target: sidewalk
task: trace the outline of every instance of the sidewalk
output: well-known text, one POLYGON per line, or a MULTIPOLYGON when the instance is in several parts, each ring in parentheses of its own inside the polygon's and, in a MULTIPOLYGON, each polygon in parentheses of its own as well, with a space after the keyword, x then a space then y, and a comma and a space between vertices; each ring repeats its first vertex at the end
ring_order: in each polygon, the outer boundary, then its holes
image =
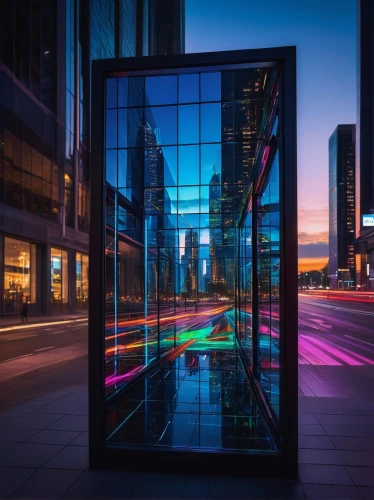
POLYGON ((341 373, 341 385, 347 392, 343 393, 332 370, 309 366, 300 366, 299 429, 299 481, 254 479, 196 475, 149 474, 107 471, 88 471, 88 430, 87 357, 83 357, 39 374, 48 381, 48 391, 38 389, 39 393, 30 394, 21 378, 14 388, 18 400, 0 410, 0 498, 68 498, 73 499, 92 498, 169 498, 210 499, 217 498, 248 499, 267 498, 271 499, 374 498, 374 402, 366 397, 353 396, 354 388, 341 373))
POLYGON ((83 310, 85 311, 80 311, 75 314, 71 314, 67 313, 59 314, 46 315, 28 316, 28 322, 22 323, 20 315, 16 315, 7 317, 0 317, 0 332, 1 334, 1 329, 15 326, 25 328, 29 325, 35 325, 41 323, 54 323, 60 321, 80 321, 88 318, 88 310, 83 310))

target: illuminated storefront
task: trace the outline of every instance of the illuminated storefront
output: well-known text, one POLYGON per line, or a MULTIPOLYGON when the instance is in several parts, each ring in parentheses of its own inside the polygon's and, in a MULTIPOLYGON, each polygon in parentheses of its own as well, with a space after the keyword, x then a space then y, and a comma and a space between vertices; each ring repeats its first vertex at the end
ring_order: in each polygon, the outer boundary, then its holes
POLYGON ((69 283, 68 280, 68 251, 52 247, 51 250, 51 300, 52 304, 68 304, 69 283))
POLYGON ((215 474, 223 467, 230 473, 265 475, 296 475, 297 463, 297 276, 295 52, 293 48, 199 54, 171 57, 102 61, 94 64, 93 93, 93 146, 91 218, 90 253, 90 455, 91 467, 117 467, 119 462, 141 470, 148 461, 154 470, 202 470, 215 474))
POLYGON ((36 250, 35 245, 22 241, 6 237, 4 240, 4 309, 6 313, 19 313, 23 303, 32 304, 36 303, 36 250))
POLYGON ((29 241, 6 236, 0 235, 0 288, 2 292, 0 296, 0 315, 11 315, 20 314, 23 303, 27 303, 29 315, 33 315, 57 313, 64 311, 73 313, 77 310, 88 308, 89 291, 88 280, 89 258, 87 254, 64 248, 46 245, 37 241, 29 241))

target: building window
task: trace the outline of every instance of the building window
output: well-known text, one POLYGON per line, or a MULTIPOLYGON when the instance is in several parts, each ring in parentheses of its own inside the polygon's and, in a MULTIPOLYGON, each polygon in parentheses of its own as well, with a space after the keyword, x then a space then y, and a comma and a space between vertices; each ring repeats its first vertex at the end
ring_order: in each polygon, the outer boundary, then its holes
POLYGON ((4 150, 6 158, 4 161, 4 199, 5 203, 32 213, 50 218, 57 219, 60 205, 59 198, 59 170, 57 165, 53 164, 51 172, 51 161, 47 158, 25 143, 14 136, 8 131, 4 129, 4 150))
POLYGON ((66 212, 66 225, 73 227, 74 223, 73 206, 74 208, 73 197, 73 183, 72 178, 69 174, 65 173, 64 176, 64 200, 66 212))
POLYGON ((51 248, 51 303, 57 303, 68 304, 68 256, 67 251, 56 248, 51 248))
POLYGON ((88 265, 89 259, 88 255, 77 253, 76 256, 76 298, 77 302, 82 303, 87 303, 89 295, 88 294, 88 265))
POLYGON ((36 245, 26 242, 6 237, 4 240, 4 303, 5 313, 14 313, 19 312, 22 302, 32 303, 36 303, 36 245))
POLYGON ((88 231, 89 227, 89 194, 88 187, 83 183, 79 182, 78 193, 78 229, 82 231, 88 231))

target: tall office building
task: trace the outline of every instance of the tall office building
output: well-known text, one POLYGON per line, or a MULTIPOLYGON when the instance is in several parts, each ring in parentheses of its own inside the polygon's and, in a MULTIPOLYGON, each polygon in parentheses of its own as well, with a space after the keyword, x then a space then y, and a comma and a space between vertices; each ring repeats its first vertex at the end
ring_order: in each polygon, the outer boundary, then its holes
POLYGON ((338 125, 329 140, 329 265, 330 287, 334 289, 346 289, 353 286, 356 280, 355 257, 355 125, 338 125))
MULTIPOLYGON (((5 0, 0 5, 0 275, 0 314, 19 313, 22 301, 28 301, 30 313, 49 313, 88 307, 88 251, 91 130, 91 62, 96 59, 153 54, 153 45, 146 44, 147 34, 165 18, 165 2, 151 2, 147 0, 31 0, 27 1, 5 0)), ((171 2, 174 7, 167 33, 169 37, 184 37, 183 2, 171 2)), ((183 51, 183 45, 172 44, 165 37, 157 40, 157 51, 161 51, 162 43, 169 50, 183 51)))
POLYGON ((370 290, 374 290, 374 76, 372 72, 374 52, 374 3, 370 0, 357 0, 357 56, 357 108, 356 145, 356 222, 357 252, 356 260, 357 268, 357 284, 370 290))
POLYGON ((137 12, 138 18, 138 28, 137 51, 138 55, 162 55, 183 54, 185 50, 185 0, 138 0, 138 8, 137 12))

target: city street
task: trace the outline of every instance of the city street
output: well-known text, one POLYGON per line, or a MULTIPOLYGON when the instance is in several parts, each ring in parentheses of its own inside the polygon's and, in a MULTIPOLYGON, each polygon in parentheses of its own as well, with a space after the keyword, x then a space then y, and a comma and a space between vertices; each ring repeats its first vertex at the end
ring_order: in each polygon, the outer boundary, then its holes
MULTIPOLYGON (((359 302, 342 300, 332 300, 310 294, 300 294, 299 299, 299 381, 300 395, 311 396, 326 396, 350 398, 371 398, 372 386, 374 379, 374 303, 359 302)), ((62 322, 34 325, 17 325, 15 329, 6 328, 0 329, 0 393, 2 401, 10 399, 16 402, 17 396, 14 391, 14 385, 27 377, 28 391, 32 394, 40 391, 40 370, 51 373, 64 368, 73 360, 87 356, 87 318, 73 322, 62 322)))
MULTIPOLYGON (((50 322, 0 328, 0 394, 1 408, 7 408, 16 404, 23 400, 48 392, 57 384, 62 387, 67 386, 67 379, 71 377, 72 372, 68 364, 79 358, 86 360, 87 354, 87 332, 88 322, 86 318, 75 321, 58 321, 54 324, 50 322)), ((87 375, 84 373, 79 373, 78 379, 87 375)))
MULTIPOLYGON (((108 491, 108 484, 122 485, 124 480, 136 497, 147 496, 143 488, 150 488, 155 498, 170 497, 171 484, 173 497, 181 496, 179 489, 184 490, 186 498, 212 498, 216 478, 200 478, 194 487, 187 476, 163 475, 144 475, 140 477, 126 473, 109 473, 88 470, 87 397, 87 319, 81 321, 35 327, 17 325, 16 329, 4 328, 0 330, 0 425, 0 468, 3 472, 0 495, 7 497, 16 492, 16 498, 36 497, 51 498, 113 497, 118 494, 115 485, 111 495, 108 491), (212 493, 201 495, 201 488, 212 493)), ((373 304, 331 299, 304 294, 299 296, 299 481, 244 480, 246 492, 253 491, 252 498, 373 498, 374 450, 374 407, 372 403, 372 389, 374 380, 374 344, 373 323, 374 309, 373 304)), ((228 479, 222 478, 222 488, 227 488, 228 479)))

